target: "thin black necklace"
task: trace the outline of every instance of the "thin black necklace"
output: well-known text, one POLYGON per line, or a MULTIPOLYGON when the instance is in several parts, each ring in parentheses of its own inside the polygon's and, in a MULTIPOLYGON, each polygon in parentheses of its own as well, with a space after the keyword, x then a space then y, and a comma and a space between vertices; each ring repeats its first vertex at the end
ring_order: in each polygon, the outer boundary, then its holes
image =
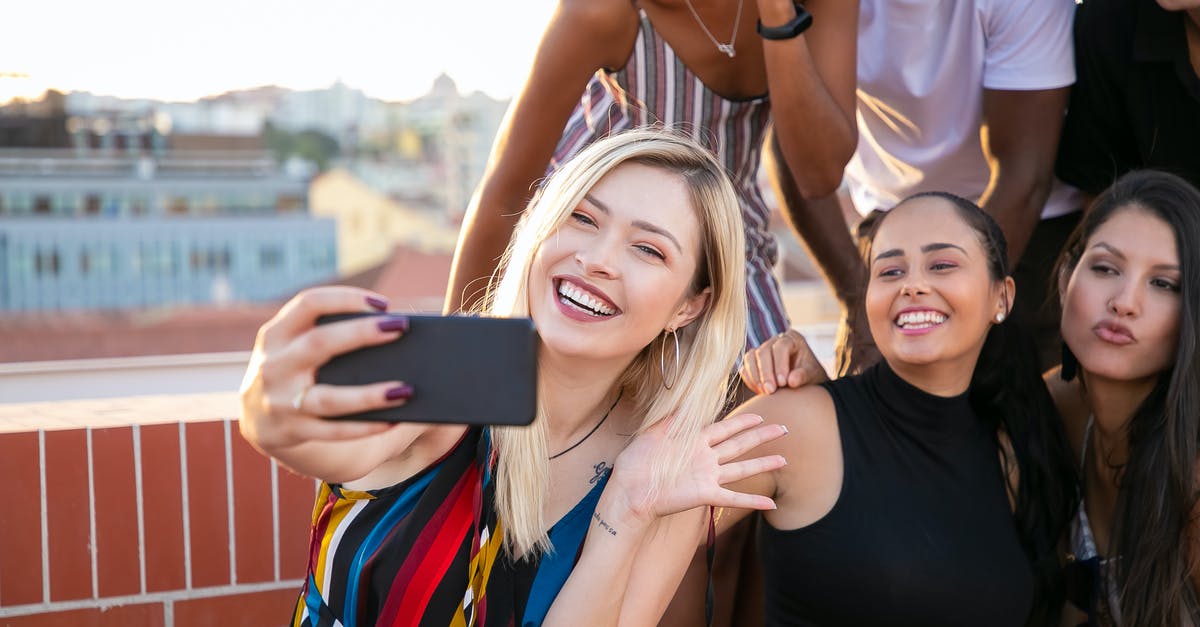
POLYGON ((601 419, 589 432, 573 445, 559 453, 551 456, 547 459, 553 460, 564 455, 580 445, 594 434, 607 419, 616 405, 620 400, 623 394, 623 389, 618 395, 615 401, 601 419))

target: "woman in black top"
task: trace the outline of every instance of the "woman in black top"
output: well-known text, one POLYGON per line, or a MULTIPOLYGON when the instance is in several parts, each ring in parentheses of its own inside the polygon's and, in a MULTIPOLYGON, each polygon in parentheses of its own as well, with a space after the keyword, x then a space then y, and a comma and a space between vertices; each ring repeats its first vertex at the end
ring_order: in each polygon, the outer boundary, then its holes
POLYGON ((870 276, 865 300, 871 331, 885 360, 858 376, 758 397, 741 408, 787 426, 791 435, 764 446, 785 456, 790 464, 737 489, 773 496, 779 509, 766 512, 759 546, 765 568, 767 625, 1016 625, 1053 623, 1062 604, 1055 548, 1070 516, 1073 470, 1054 410, 1034 364, 1032 344, 1019 341, 1012 323, 1005 323, 1016 293, 1006 269, 1006 244, 997 224, 971 202, 945 193, 912 196, 878 222, 867 259, 870 276))

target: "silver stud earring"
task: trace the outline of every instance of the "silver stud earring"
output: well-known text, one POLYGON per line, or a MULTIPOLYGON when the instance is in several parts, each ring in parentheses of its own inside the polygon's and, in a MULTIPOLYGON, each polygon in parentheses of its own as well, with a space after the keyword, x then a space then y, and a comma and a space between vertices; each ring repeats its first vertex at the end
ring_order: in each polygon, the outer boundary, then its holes
POLYGON ((1003 313, 997 313, 995 317, 995 321, 998 323, 1002 323, 1003 322, 1005 318, 1005 314, 1003 313))

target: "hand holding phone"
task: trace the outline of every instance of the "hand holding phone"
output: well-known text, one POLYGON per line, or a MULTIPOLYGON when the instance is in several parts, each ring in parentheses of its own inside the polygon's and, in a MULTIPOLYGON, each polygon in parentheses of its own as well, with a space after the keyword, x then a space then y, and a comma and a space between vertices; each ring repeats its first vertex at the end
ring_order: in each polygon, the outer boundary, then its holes
MULTIPOLYGON (((356 385, 393 380, 403 381, 413 387, 413 396, 402 406, 368 411, 333 418, 354 420, 492 425, 528 425, 536 414, 537 367, 537 334, 529 318, 496 318, 453 316, 409 316, 409 329, 398 340, 338 355, 319 368, 316 379, 319 384, 356 385)), ((385 314, 355 313, 323 316, 317 320, 318 326, 362 316, 385 314)))

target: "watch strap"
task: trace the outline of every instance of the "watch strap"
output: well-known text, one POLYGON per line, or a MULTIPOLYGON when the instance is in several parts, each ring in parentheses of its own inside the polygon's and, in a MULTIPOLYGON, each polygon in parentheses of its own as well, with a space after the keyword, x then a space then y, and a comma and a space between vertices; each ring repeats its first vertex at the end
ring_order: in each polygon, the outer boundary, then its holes
POLYGON ((806 30, 812 25, 813 17, 800 2, 793 2, 796 14, 793 18, 783 25, 768 27, 762 24, 761 19, 757 21, 756 28, 758 33, 762 38, 770 40, 784 40, 794 38, 806 30))

